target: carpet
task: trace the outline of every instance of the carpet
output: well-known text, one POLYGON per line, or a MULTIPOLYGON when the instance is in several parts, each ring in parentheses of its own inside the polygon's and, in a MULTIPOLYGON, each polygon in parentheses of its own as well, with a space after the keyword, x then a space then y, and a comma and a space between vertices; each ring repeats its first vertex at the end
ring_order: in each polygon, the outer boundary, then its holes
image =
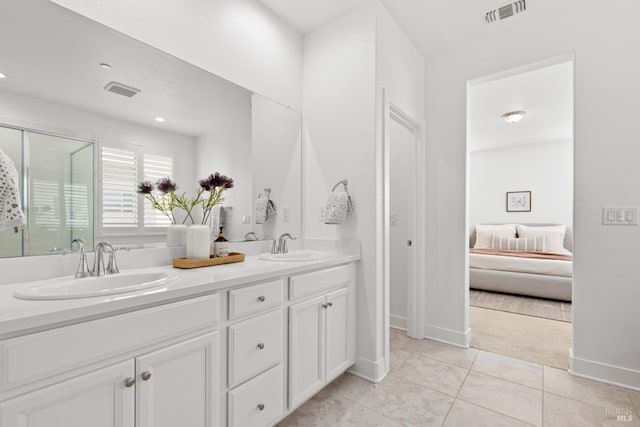
POLYGON ((570 302, 566 302, 539 298, 507 294, 470 289, 469 297, 471 306, 514 313, 519 314, 538 317, 566 322, 572 322, 572 306, 570 302))
POLYGON ((568 369, 569 348, 572 344, 572 327, 571 323, 500 311, 475 307, 469 307, 471 333, 472 337, 471 346, 487 351, 562 369, 568 369))

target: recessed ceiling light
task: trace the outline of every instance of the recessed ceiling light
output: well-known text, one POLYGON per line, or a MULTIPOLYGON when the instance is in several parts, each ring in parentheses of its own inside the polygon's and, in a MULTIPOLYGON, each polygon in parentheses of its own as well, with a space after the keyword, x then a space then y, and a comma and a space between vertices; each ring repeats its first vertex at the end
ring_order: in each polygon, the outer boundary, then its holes
POLYGON ((513 112, 508 112, 502 115, 501 118, 502 118, 508 123, 515 123, 519 122, 523 118, 526 113, 525 111, 511 111, 513 112))
POLYGON ((104 69, 111 69, 111 68, 110 64, 106 63, 100 63, 99 66, 104 69))
POLYGON ((1 72, 0 73, 0 79, 6 79, 8 76, 5 74, 1 72))
POLYGON ((154 120, 157 122, 163 123, 167 120, 165 118, 158 116, 157 118, 156 116, 154 120))

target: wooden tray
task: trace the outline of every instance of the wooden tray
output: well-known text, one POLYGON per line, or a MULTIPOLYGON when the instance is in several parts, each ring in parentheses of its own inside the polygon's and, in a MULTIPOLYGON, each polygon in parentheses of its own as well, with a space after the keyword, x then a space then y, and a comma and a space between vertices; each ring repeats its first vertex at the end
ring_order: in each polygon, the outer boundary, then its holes
POLYGON ((187 269, 205 267, 239 262, 243 262, 246 254, 234 252, 230 252, 228 256, 224 257, 214 257, 212 256, 208 259, 174 258, 172 263, 174 268, 187 269))

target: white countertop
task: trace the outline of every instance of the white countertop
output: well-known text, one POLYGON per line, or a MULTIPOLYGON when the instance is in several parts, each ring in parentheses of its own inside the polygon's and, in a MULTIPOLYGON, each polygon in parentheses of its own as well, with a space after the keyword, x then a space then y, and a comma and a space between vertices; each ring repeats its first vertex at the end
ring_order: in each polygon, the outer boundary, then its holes
POLYGON ((305 272, 322 269, 360 260, 360 255, 353 253, 329 252, 328 258, 316 261, 294 262, 275 262, 260 260, 257 255, 247 256, 244 262, 217 266, 183 270, 167 266, 138 269, 136 271, 149 271, 170 270, 178 273, 178 279, 166 285, 115 295, 97 297, 61 300, 22 300, 14 297, 15 290, 26 283, 9 284, 0 286, 0 339, 11 337, 62 325, 146 307, 213 292, 220 290, 305 272))

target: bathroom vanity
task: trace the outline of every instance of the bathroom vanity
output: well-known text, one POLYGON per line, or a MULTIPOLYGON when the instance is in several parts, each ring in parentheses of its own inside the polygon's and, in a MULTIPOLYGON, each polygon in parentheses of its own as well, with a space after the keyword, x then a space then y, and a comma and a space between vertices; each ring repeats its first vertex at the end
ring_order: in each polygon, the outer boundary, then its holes
POLYGON ((11 296, 20 285, 0 286, 0 298, 7 302, 0 313, 0 426, 56 427, 117 426, 130 427, 272 426, 350 367, 355 358, 355 265, 360 255, 332 253, 322 260, 299 262, 269 262, 250 255, 244 263, 202 269, 178 271, 174 281, 159 287, 103 297, 48 301, 19 300, 11 296))

